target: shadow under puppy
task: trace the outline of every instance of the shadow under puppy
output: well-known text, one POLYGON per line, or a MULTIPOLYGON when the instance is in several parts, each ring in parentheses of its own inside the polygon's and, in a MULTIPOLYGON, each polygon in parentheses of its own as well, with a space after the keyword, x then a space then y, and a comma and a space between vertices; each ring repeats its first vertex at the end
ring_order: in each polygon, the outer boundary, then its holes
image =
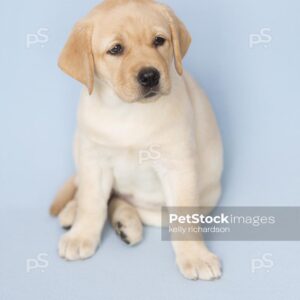
MULTIPOLYGON (((61 225, 72 228, 59 241, 59 253, 61 257, 70 260, 86 259, 94 254, 100 242, 102 229, 108 214, 112 224, 123 240, 129 244, 136 244, 142 239, 143 225, 161 226, 161 206, 182 207, 212 207, 216 205, 221 192, 220 181, 223 166, 222 155, 222 145, 218 127, 207 97, 188 73, 183 71, 182 60, 189 48, 191 39, 187 29, 169 7, 150 0, 107 0, 93 9, 87 16, 76 24, 59 58, 59 65, 63 71, 84 84, 80 102, 74 148, 77 174, 68 181, 59 193, 51 208, 51 214, 60 216, 61 225), (141 159, 140 151, 151 151, 153 145, 159 155, 154 159, 150 154, 150 159, 141 159)), ((203 240, 193 241, 174 241, 172 243, 176 256, 176 262, 182 274, 189 279, 213 280, 221 276, 221 267, 219 259, 208 250, 203 240)))

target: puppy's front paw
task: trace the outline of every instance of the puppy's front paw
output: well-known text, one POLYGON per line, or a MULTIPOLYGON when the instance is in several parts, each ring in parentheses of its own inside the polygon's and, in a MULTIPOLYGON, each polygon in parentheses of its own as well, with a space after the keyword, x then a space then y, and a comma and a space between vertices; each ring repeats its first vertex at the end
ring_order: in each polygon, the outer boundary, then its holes
POLYGON ((181 272, 185 278, 193 280, 214 280, 220 278, 222 273, 221 268, 221 264, 219 258, 211 252, 207 251, 207 252, 196 254, 190 255, 187 253, 184 255, 180 255, 177 259, 177 264, 181 272))
POLYGON ((89 237, 87 234, 79 233, 73 230, 72 230, 63 235, 59 243, 59 254, 61 257, 71 261, 89 258, 89 257, 93 256, 96 251, 97 247, 99 243, 99 238, 89 237))

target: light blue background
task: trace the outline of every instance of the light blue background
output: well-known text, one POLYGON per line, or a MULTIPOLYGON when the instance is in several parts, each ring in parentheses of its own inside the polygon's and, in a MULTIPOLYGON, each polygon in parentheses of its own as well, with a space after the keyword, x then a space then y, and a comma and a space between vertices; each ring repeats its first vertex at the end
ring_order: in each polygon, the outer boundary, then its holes
MULTIPOLYGON (((0 197, 1 201, 0 220, 0 299, 68 299, 150 299, 284 299, 293 300, 299 299, 299 243, 246 243, 238 242, 210 243, 211 248, 223 259, 224 273, 222 280, 213 283, 185 281, 177 271, 170 243, 160 241, 159 229, 146 228, 144 242, 137 247, 129 248, 123 244, 110 229, 106 229, 102 245, 94 258, 85 262, 68 263, 58 258, 56 250, 58 240, 63 231, 59 227, 57 221, 49 217, 47 209, 58 187, 73 171, 72 154, 71 150, 80 85, 63 74, 56 66, 56 60, 73 24, 96 4, 97 0, 33 0, 21 1, 12 0, 0 3, 1 68, 0 117, 0 197), (48 254, 48 268, 39 268, 26 273, 26 262, 41 253, 48 254), (253 273, 251 267, 252 259, 262 258, 265 253, 271 253, 273 267, 260 269, 253 273), (48 42, 26 46, 27 34, 36 34, 40 28, 47 28, 48 42)), ((187 25, 193 37, 193 43, 185 62, 186 67, 202 85, 210 97, 221 127, 225 148, 224 194, 222 198, 222 205, 281 205, 298 206, 300 197, 300 75, 300 20, 299 16, 300 4, 299 0, 214 0, 169 0, 164 2, 170 4, 187 25), (258 44, 251 48, 249 44, 250 35, 259 33, 262 28, 270 28, 271 42, 258 44)))

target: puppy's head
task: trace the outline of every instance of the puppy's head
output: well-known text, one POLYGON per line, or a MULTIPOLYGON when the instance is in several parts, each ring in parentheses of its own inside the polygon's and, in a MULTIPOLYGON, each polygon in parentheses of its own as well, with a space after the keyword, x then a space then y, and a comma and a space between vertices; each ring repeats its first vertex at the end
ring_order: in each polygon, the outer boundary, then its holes
POLYGON ((92 10, 86 18, 76 24, 59 58, 59 66, 69 75, 86 85, 91 95, 93 91, 95 79, 104 81, 111 86, 119 97, 123 100, 129 102, 154 100, 170 92, 171 88, 170 71, 174 61, 177 72, 181 75, 183 71, 182 66, 182 60, 187 51, 191 41, 190 35, 183 24, 168 7, 158 4, 151 0, 107 0, 92 10))

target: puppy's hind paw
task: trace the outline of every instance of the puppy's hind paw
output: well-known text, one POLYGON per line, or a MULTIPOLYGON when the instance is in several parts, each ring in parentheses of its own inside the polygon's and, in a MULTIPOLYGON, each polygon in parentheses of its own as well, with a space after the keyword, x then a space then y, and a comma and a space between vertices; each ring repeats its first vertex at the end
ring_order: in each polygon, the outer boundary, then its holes
POLYGON ((66 229, 70 229, 72 226, 74 222, 76 214, 77 206, 76 200, 71 200, 61 212, 59 215, 59 221, 62 227, 66 229))
POLYGON ((142 240, 143 230, 143 226, 141 222, 138 218, 133 218, 131 219, 125 219, 122 221, 120 220, 113 224, 113 226, 116 232, 125 243, 132 246, 137 244, 142 240))

